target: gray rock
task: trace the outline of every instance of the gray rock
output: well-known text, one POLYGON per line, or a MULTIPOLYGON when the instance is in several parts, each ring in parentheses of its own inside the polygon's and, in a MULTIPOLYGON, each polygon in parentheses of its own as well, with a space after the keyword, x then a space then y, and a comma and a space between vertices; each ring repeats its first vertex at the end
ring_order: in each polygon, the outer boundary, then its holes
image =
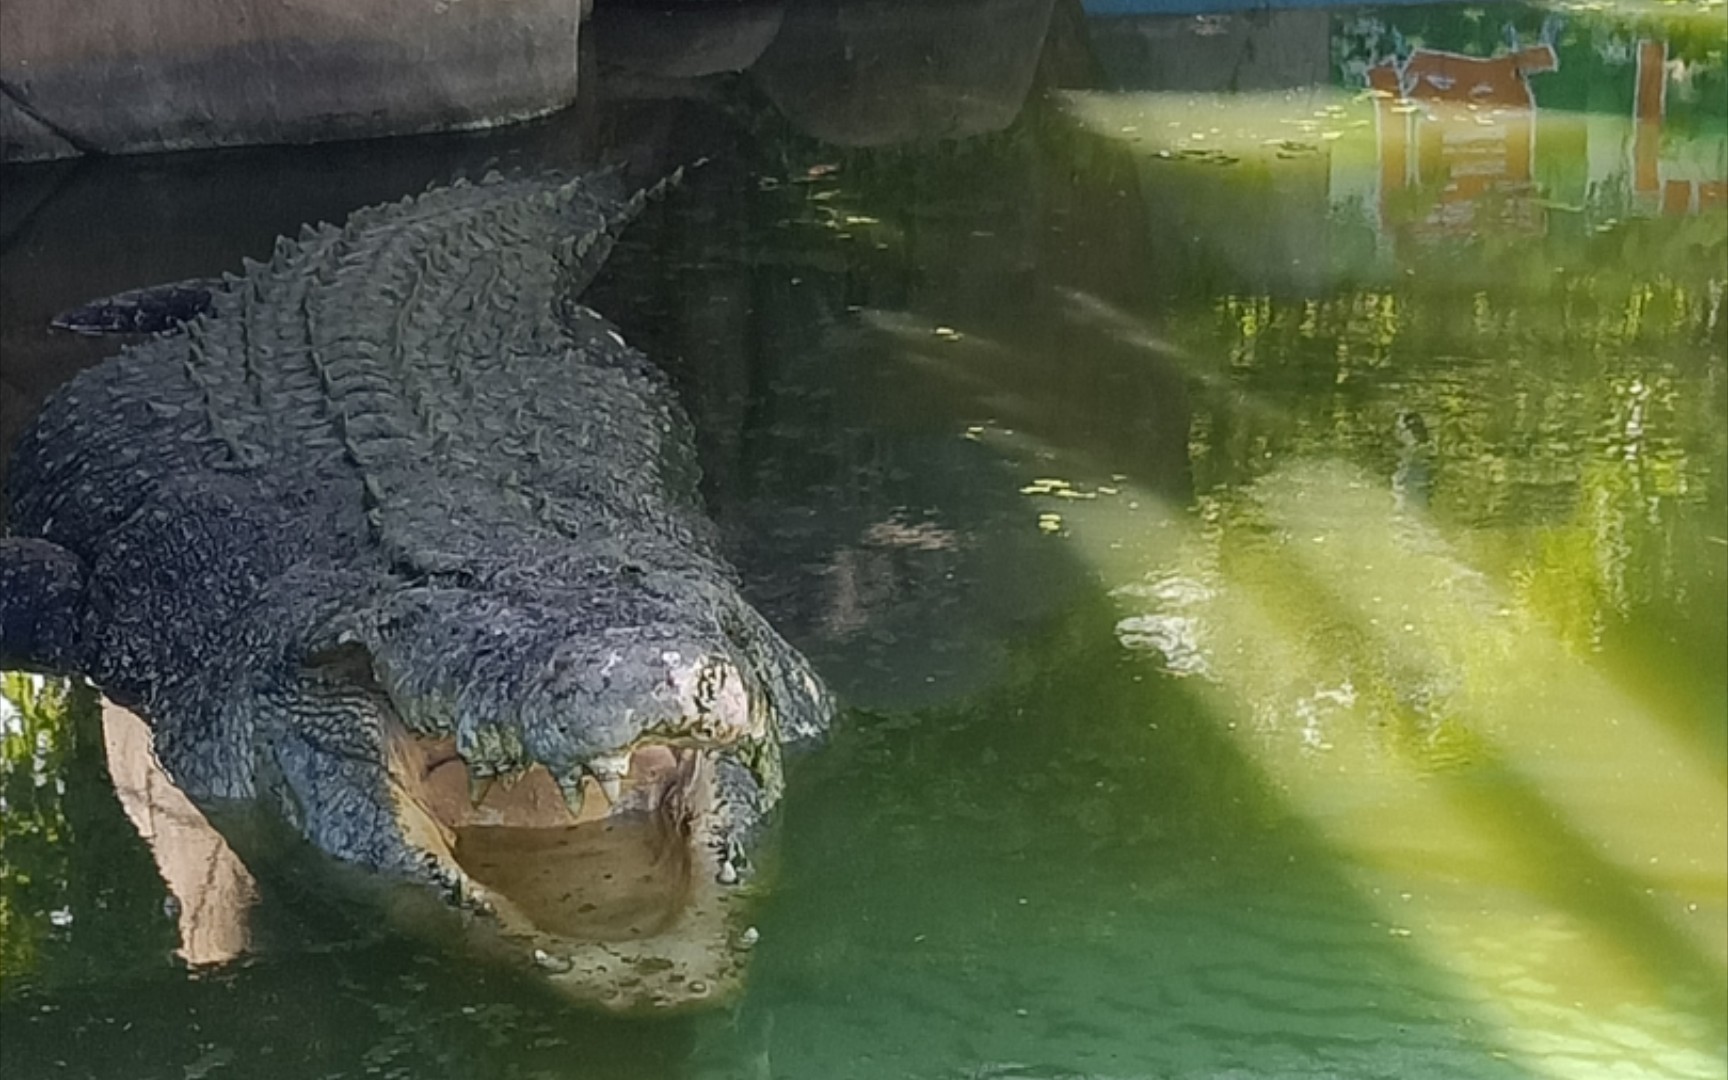
POLYGON ((778 32, 786 5, 780 0, 749 0, 741 3, 694 7, 678 7, 619 5, 600 8, 592 27, 602 64, 640 74, 669 79, 687 79, 746 70, 756 61, 778 32))
POLYGON ((9 162, 43 161, 78 155, 80 150, 41 121, 31 115, 9 96, 0 96, 0 157, 9 162))
POLYGON ((917 140, 954 139, 1000 130, 1012 123, 1027 99, 1050 18, 1053 0, 971 0, 961 3, 926 4, 917 0, 872 0, 862 3, 816 0, 790 8, 774 41, 750 70, 753 78, 778 109, 802 131, 837 146, 870 146, 917 140))
POLYGON ((14 0, 0 10, 0 38, 6 42, 0 76, 10 100, 0 114, 0 157, 9 162, 67 156, 79 148, 110 154, 269 143, 294 143, 486 127, 548 113, 573 101, 577 85, 578 0, 540 0, 504 5, 481 0, 301 0, 290 5, 248 0, 213 5, 192 0, 109 0, 72 9, 43 0, 14 0))

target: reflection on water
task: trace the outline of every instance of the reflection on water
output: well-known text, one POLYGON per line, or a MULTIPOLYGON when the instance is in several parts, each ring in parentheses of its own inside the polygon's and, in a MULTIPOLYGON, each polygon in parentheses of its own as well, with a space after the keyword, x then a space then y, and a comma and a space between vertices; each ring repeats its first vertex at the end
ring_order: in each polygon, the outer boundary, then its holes
POLYGON ((105 754, 114 790, 128 819, 146 844, 168 890, 179 933, 178 956, 191 965, 220 964, 243 956, 249 945, 247 912, 256 899, 256 885, 251 875, 215 829, 175 785, 154 757, 148 728, 137 715, 106 701, 102 710, 102 730, 105 754))
POLYGON ((268 191, 282 228, 499 156, 525 164, 592 159, 603 145, 647 170, 708 151, 684 196, 627 238, 594 301, 673 371, 698 422, 710 503, 755 598, 819 664, 854 708, 833 746, 795 767, 746 1003, 725 1016, 634 1025, 572 1013, 501 972, 364 932, 317 897, 264 883, 249 921, 263 952, 191 975, 184 967, 239 945, 238 921, 188 935, 182 861, 124 827, 141 755, 110 748, 104 774, 93 697, 8 675, 4 717, 0 1025, 23 1074, 190 1075, 1037 1077, 1719 1077, 1728 1050, 1728 312, 1728 37, 1719 3, 1627 9, 1490 6, 1138 15, 1140 5, 983 1, 913 14, 894 5, 750 4, 660 41, 625 17, 597 25, 601 70, 579 121, 456 143, 293 155, 294 183, 273 156, 88 169, 5 227, 5 428, 84 354, 34 321, 96 294, 220 269, 262 241, 199 210, 209 175, 268 191), (114 226, 160 233, 161 268, 110 259, 85 224, 110 191, 157 190, 164 209, 114 226), (187 1038, 187 1015, 254 1024, 247 1041, 187 1038))
POLYGON ((1168 655, 1178 670, 1202 673, 1215 714, 1297 810, 1319 827, 1392 928, 1439 966, 1459 971, 1514 1044, 1566 1022, 1574 1028, 1571 1053, 1601 1060, 1613 1047, 1590 1045, 1593 1026, 1626 1015, 1659 1024, 1679 1055, 1711 1026, 1687 1030, 1687 1010, 1667 1011, 1685 985, 1701 1009, 1722 1003, 1719 983, 1728 955, 1728 913, 1721 890, 1728 839, 1721 816, 1697 812, 1720 800, 1721 775, 1639 704, 1610 686, 1556 640, 1535 611, 1498 591, 1425 520, 1397 516, 1384 482, 1337 466, 1295 462, 1207 512, 1213 527, 1174 527, 1149 546, 1138 523, 1107 505, 1070 518, 1071 537, 1115 570, 1150 564, 1145 580, 1115 590, 1128 617, 1117 624, 1124 646, 1168 655), (1351 776, 1348 794, 1338 791, 1338 774, 1351 776))

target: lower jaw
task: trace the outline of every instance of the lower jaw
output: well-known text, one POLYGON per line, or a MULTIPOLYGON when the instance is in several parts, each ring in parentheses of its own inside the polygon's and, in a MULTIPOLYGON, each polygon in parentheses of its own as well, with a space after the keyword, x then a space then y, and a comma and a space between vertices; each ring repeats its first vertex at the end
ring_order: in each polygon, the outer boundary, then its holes
POLYGON ((531 892, 487 888, 483 881, 476 885, 480 901, 489 906, 501 933, 540 971, 541 978, 567 997, 618 1012, 656 1012, 721 1004, 736 994, 743 984, 742 890, 717 885, 709 876, 670 901, 657 897, 638 910, 640 915, 653 915, 621 927, 613 917, 592 928, 548 926, 542 899, 531 892))
POLYGON ((649 815, 630 815, 626 820, 595 822, 557 830, 478 826, 458 831, 454 855, 468 879, 471 899, 490 912, 503 936, 540 970, 542 978, 568 997, 619 1012, 655 1012, 723 1003, 742 987, 744 890, 719 884, 705 844, 649 815))

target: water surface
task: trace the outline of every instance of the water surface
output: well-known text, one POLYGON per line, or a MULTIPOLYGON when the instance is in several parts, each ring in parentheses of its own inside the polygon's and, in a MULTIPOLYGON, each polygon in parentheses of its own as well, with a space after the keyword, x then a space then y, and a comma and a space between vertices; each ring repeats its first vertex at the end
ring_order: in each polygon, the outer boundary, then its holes
POLYGON ((1158 15, 998 0, 884 21, 878 9, 764 5, 685 55, 619 18, 585 104, 551 123, 485 136, 8 172, 1 321, 8 440, 46 390, 103 349, 46 333, 47 316, 95 294, 222 270, 297 225, 463 172, 626 158, 648 172, 706 152, 713 160, 623 244, 591 301, 675 374, 699 428, 708 499, 754 599, 817 663, 850 706, 831 746, 794 765, 747 998, 724 1016, 624 1021, 569 1010, 523 976, 440 951, 323 895, 314 878, 263 881, 174 835, 191 811, 168 804, 125 722, 86 689, 7 675, 0 775, 0 1023, 6 1076, 139 1077, 1724 1077, 1728 1067, 1728 41, 1720 5, 1432 7, 1158 15), (216 894, 183 883, 186 859, 222 869, 216 894))

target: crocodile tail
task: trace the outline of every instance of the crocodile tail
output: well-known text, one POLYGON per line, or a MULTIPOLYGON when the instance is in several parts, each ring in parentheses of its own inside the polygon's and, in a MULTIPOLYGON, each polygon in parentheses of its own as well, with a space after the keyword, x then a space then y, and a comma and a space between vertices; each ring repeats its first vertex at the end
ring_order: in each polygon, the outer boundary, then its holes
POLYGON ((613 162, 581 174, 577 180, 589 192, 603 200, 615 204, 615 213, 608 215, 612 224, 619 228, 625 227, 646 203, 638 199, 639 191, 642 199, 651 200, 661 197, 681 182, 686 170, 699 167, 707 162, 708 158, 700 158, 686 165, 680 165, 651 184, 640 186, 631 179, 632 164, 625 161, 613 162))
POLYGON ((86 666, 81 628, 85 606, 86 566, 74 553, 45 540, 29 538, 0 538, 0 668, 26 668, 64 674, 82 673, 86 666))
MULTIPOLYGON (((681 165, 652 184, 635 190, 627 197, 616 197, 603 203, 598 220, 581 233, 565 240, 561 255, 565 263, 572 294, 579 294, 596 275, 626 227, 638 217, 650 202, 662 199, 682 182, 687 167, 681 165)), ((572 182, 564 190, 571 192, 581 191, 606 197, 606 188, 620 184, 623 166, 612 166, 596 174, 588 174, 572 182)), ((691 167, 699 167, 707 159, 698 159, 691 167)))
MULTIPOLYGON (((638 189, 621 202, 619 209, 609 219, 607 228, 615 235, 641 214, 649 202, 663 199, 674 189, 682 184, 687 166, 679 165, 652 184, 638 189)), ((687 167, 692 169, 700 167, 708 162, 706 158, 699 158, 687 167)))

